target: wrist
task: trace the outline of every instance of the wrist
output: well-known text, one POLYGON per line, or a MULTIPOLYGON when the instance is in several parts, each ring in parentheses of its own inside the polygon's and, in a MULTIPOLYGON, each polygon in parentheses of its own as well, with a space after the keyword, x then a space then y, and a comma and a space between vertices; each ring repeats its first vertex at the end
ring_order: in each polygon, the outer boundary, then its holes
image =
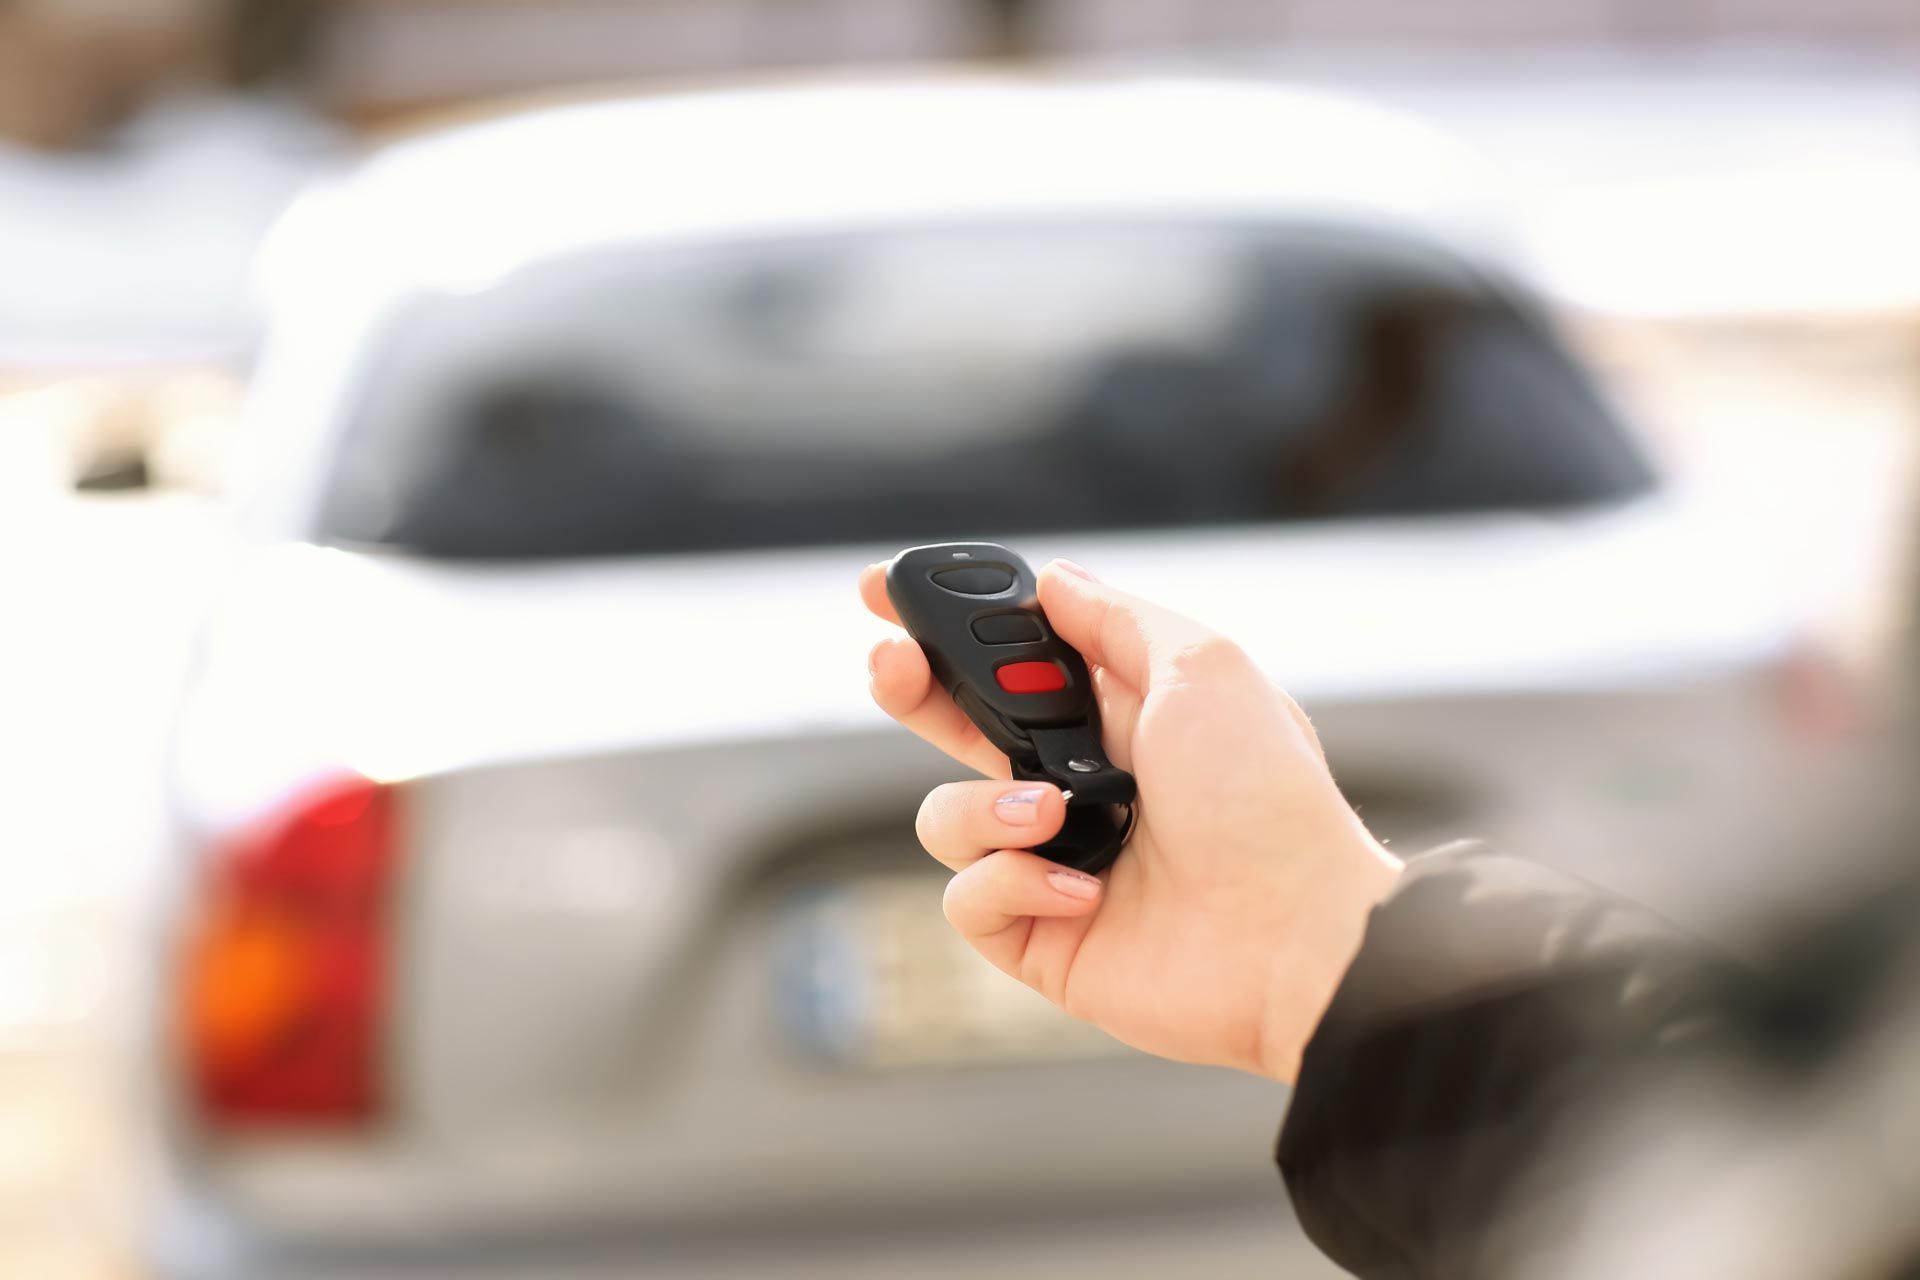
POLYGON ((1268 990, 1257 1046, 1257 1073, 1290 1085, 1297 1078, 1304 1052, 1361 946, 1372 910, 1391 893, 1404 866, 1354 820, 1355 836, 1340 843, 1337 855, 1320 860, 1289 895, 1268 973, 1268 990))

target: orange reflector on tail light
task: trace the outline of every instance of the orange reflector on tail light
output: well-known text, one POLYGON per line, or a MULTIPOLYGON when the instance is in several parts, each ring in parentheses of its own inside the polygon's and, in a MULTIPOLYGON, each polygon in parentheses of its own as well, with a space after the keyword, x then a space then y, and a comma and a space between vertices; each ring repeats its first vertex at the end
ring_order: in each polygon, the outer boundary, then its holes
POLYGON ((214 852, 186 945, 177 1006, 190 1096, 204 1122, 219 1127, 350 1125, 373 1119, 380 1101, 380 1058, 388 979, 388 917, 396 851, 396 800, 392 790, 359 778, 346 778, 306 791, 287 807, 214 852))

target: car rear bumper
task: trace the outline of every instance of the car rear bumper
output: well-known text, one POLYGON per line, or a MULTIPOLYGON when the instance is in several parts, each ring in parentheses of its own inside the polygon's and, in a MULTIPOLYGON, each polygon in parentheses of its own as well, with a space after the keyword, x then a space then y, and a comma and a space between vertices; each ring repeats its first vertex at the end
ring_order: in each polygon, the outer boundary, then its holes
POLYGON ((1276 1179, 1266 1203, 1199 1207, 1116 1204, 1084 1213, 987 1215, 963 1211, 854 1229, 720 1230, 706 1231, 612 1230, 591 1234, 500 1236, 408 1245, 348 1242, 290 1244, 261 1234, 229 1233, 221 1250, 176 1254, 161 1262, 160 1280, 318 1280, 328 1277, 376 1275, 393 1280, 626 1280, 636 1275, 670 1275, 679 1280, 860 1280, 910 1276, 918 1280, 976 1280, 979 1275, 1045 1275, 1063 1280, 1161 1280, 1172 1274, 1285 1277, 1289 1280, 1328 1280, 1345 1274, 1324 1259, 1298 1229, 1276 1179))

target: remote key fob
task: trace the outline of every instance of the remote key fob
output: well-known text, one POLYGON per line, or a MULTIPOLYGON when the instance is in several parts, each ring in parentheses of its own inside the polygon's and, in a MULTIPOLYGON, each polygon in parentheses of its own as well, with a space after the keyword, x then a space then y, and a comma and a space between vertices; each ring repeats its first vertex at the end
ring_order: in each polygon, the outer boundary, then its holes
POLYGON ((910 548, 892 559, 886 574, 887 593, 908 633, 922 646, 935 677, 990 741, 1010 758, 1014 778, 1055 783, 1068 796, 1067 818, 1060 835, 1033 851, 1076 870, 1097 873, 1112 864, 1131 830, 1136 786, 1132 775, 1110 763, 1102 747, 1099 715, 1084 659, 1051 631, 1037 601, 1037 583, 1032 569, 1012 550, 993 543, 952 543, 910 548))

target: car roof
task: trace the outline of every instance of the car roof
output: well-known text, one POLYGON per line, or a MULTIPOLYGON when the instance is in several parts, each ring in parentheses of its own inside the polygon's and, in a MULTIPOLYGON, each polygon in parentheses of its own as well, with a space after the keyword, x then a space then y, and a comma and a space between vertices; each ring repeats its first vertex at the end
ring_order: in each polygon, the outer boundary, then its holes
POLYGON ((1249 81, 1166 77, 1030 77, 942 74, 894 79, 801 83, 575 104, 466 125, 390 145, 297 203, 271 239, 262 265, 270 294, 321 277, 338 286, 342 270, 379 285, 478 289, 528 264, 609 244, 771 235, 1007 217, 1240 217, 1369 225, 1447 243, 1473 257, 1495 256, 1502 236, 1486 170, 1459 144, 1408 117, 1345 98, 1249 81))

